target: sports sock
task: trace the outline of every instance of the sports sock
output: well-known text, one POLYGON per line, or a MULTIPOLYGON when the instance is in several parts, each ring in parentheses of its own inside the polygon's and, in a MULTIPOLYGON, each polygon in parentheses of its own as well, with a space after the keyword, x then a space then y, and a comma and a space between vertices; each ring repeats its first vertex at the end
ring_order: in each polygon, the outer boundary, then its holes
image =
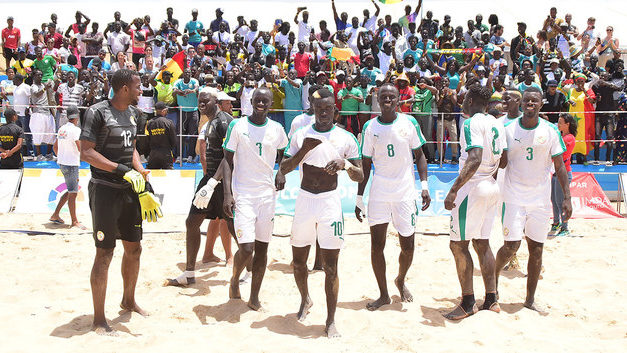
POLYGON ((496 293, 486 293, 485 296, 485 300, 483 304, 482 309, 486 310, 490 308, 491 305, 497 301, 496 297, 496 293))
POLYGON ((475 303, 475 299, 474 294, 470 294, 468 295, 463 295, 462 299, 461 306, 465 312, 469 313, 472 312, 473 307, 475 303))

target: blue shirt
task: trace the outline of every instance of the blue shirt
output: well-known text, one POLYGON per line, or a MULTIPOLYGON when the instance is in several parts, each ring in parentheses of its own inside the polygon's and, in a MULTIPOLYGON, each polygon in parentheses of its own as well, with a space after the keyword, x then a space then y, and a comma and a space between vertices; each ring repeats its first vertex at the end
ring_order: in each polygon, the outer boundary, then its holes
POLYGON ((204 32, 204 27, 201 21, 190 21, 186 24, 185 29, 188 31, 189 35, 189 42, 192 43, 200 43, 202 40, 202 36, 198 33, 200 32, 204 32))
POLYGON ((361 71, 361 75, 364 76, 364 75, 369 77, 370 79, 370 85, 375 85, 376 83, 376 77, 381 74, 382 74, 382 72, 379 68, 375 67, 374 66, 372 70, 370 70, 366 67, 364 67, 361 71))
MULTIPOLYGON (((111 70, 111 64, 105 61, 101 61, 101 69, 106 72, 111 70)), ((88 64, 87 68, 90 69, 92 68, 93 58, 88 64)))
MULTIPOLYGON (((177 104, 182 107, 182 111, 186 112, 190 112, 198 110, 198 92, 185 95, 177 95, 177 104)), ((199 82, 194 78, 190 78, 190 81, 186 84, 182 78, 177 80, 174 84, 174 88, 181 91, 191 89, 199 89, 199 82)))

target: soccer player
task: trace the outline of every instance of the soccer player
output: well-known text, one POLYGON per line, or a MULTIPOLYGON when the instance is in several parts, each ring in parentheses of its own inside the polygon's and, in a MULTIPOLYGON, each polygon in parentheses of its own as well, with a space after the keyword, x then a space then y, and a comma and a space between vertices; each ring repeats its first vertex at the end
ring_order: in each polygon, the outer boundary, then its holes
POLYGON ((522 115, 520 109, 522 96, 518 90, 511 89, 506 91, 502 94, 502 104, 505 106, 506 114, 497 119, 504 125, 509 122, 521 117, 522 115))
POLYGON ((322 262, 325 275, 325 290, 327 302, 327 316, 325 332, 329 338, 340 337, 334 318, 338 299, 339 283, 337 268, 339 253, 343 243, 343 228, 344 224, 340 196, 337 190, 338 178, 338 171, 345 168, 352 181, 361 182, 363 178, 359 145, 353 135, 346 131, 334 126, 335 104, 333 93, 325 88, 313 93, 314 102, 315 124, 299 129, 291 138, 285 154, 286 158, 281 162, 281 173, 286 174, 298 166, 302 172, 301 189, 297 198, 291 234, 291 242, 293 253, 294 275, 301 297, 301 305, 296 317, 302 322, 313 304, 309 296, 307 262, 310 247, 319 241, 321 249, 322 262))
MULTIPOLYGON (((205 168, 205 173, 199 184, 186 221, 186 269, 178 278, 166 280, 165 285, 178 286, 184 286, 195 283, 195 268, 197 255, 200 245, 200 227, 205 219, 226 219, 230 218, 224 213, 223 202, 224 196, 223 187, 219 184, 222 177, 222 162, 224 155, 222 146, 229 125, 233 119, 228 113, 218 110, 218 91, 208 87, 201 90, 198 100, 200 113, 208 117, 208 121, 201 130, 199 137, 201 149, 206 148, 206 152, 201 154, 201 163, 205 168)), ((234 229, 229 229, 232 234, 234 229)))
POLYGON ((391 302, 388 292, 386 277, 386 266, 384 252, 388 225, 390 221, 398 231, 401 250, 399 258, 399 273, 395 280, 403 302, 413 302, 413 297, 404 284, 406 274, 413 260, 415 223, 417 214, 415 179, 413 166, 415 158, 421 181, 422 195, 422 210, 426 209, 430 203, 427 180, 427 164, 421 147, 426 142, 414 117, 397 112, 399 97, 399 90, 393 84, 384 84, 379 91, 378 100, 382 112, 380 116, 365 123, 361 138, 364 178, 358 187, 355 214, 358 220, 362 222, 362 213, 365 209, 363 202, 363 194, 368 181, 372 163, 375 168, 370 190, 367 214, 371 233, 371 257, 372 265, 380 292, 380 298, 366 305, 369 310, 374 310, 391 302))
POLYGON ((498 208, 499 190, 495 177, 500 164, 507 164, 507 147, 504 126, 492 116, 485 113, 492 93, 488 88, 473 84, 463 100, 463 112, 471 117, 464 122, 460 141, 461 145, 460 172, 445 199, 445 208, 451 212, 450 248, 455 258, 457 272, 462 291, 462 303, 444 317, 453 320, 459 320, 474 314, 479 310, 475 302, 473 286, 473 262, 468 248, 471 239, 478 256, 486 293, 482 309, 501 312, 496 296, 495 269, 495 260, 489 244, 490 234, 498 208))
POLYGON ((522 99, 523 116, 505 126, 508 149, 508 159, 504 184, 502 192, 504 200, 503 223, 504 245, 499 249, 496 259, 496 281, 498 294, 498 276, 505 265, 516 253, 524 236, 526 240, 529 252, 526 299, 523 306, 538 311, 535 302, 535 293, 542 266, 543 245, 549 231, 552 212, 550 197, 551 193, 551 166, 553 166, 564 195, 562 219, 568 220, 572 213, 572 206, 568 178, 562 157, 566 149, 557 127, 546 120, 538 118, 544 96, 538 88, 529 88, 524 93, 522 99))
POLYGON ((134 311, 146 317, 146 312, 138 306, 135 300, 135 289, 138 277, 141 251, 142 227, 142 219, 145 214, 161 216, 160 205, 145 183, 148 172, 143 167, 135 147, 136 129, 136 117, 141 113, 133 107, 138 103, 138 98, 141 93, 138 73, 122 68, 112 76, 111 83, 115 96, 109 101, 104 101, 91 106, 86 115, 80 138, 81 144, 81 159, 90 164, 92 177, 89 184, 89 199, 92 216, 93 234, 96 247, 96 254, 91 274, 91 284, 94 308, 93 327, 98 334, 110 334, 114 331, 107 323, 104 312, 108 272, 117 239, 121 239, 124 247, 124 255, 122 261, 122 274, 124 285, 124 294, 120 305, 123 310, 134 311))
POLYGON ((277 191, 283 189, 285 184, 285 176, 279 171, 273 179, 274 164, 278 154, 280 162, 288 142, 283 126, 267 117, 273 98, 272 91, 266 87, 260 87, 254 93, 252 98, 253 112, 250 116, 231 121, 223 146, 228 167, 224 171, 224 201, 225 213, 234 215, 234 227, 239 246, 234 258, 233 274, 229 294, 231 299, 241 299, 239 288, 239 276, 252 257, 253 262, 251 291, 248 306, 255 311, 262 307, 258 297, 260 288, 266 270, 268 244, 272 236, 274 223, 274 215, 277 191))

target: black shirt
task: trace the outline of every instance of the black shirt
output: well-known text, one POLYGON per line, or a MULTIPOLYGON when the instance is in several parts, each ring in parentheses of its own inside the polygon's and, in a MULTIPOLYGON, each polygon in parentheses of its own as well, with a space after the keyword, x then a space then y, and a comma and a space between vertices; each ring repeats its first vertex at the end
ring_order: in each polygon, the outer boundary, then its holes
MULTIPOLYGON (((541 108, 541 112, 561 112, 567 110, 567 100, 564 94, 557 89, 554 95, 549 94, 548 91, 544 94, 543 107, 541 108)), ((548 113, 547 115, 550 122, 556 124, 559 118, 559 113, 548 113)))
POLYGON ((146 131, 149 138, 150 151, 162 151, 169 155, 176 145, 176 132, 173 123, 165 117, 156 117, 147 122, 146 131))
MULTIPOLYGON (((103 101, 92 106, 87 111, 85 115, 85 120, 82 130, 80 140, 84 140, 96 143, 95 150, 112 162, 119 163, 131 168, 134 149, 134 144, 137 133, 137 127, 136 118, 141 114, 137 108, 130 106, 124 111, 118 111, 111 105, 109 101, 103 101)), ((111 172, 104 171, 93 166, 91 166, 92 179, 101 180, 111 183, 123 185, 126 183, 123 178, 111 172)))
MULTIPOLYGON (((5 150, 8 151, 14 148, 17 144, 19 139, 24 137, 23 129, 13 122, 0 126, 0 147, 5 150)), ((21 151, 18 150, 16 153, 9 157, 0 159, 0 168, 5 169, 18 169, 23 167, 23 161, 21 151)))
POLYGON ((214 119, 209 122, 205 131, 206 151, 206 175, 214 175, 220 163, 224 156, 224 152, 222 146, 229 125, 233 119, 231 115, 223 111, 219 111, 214 119))

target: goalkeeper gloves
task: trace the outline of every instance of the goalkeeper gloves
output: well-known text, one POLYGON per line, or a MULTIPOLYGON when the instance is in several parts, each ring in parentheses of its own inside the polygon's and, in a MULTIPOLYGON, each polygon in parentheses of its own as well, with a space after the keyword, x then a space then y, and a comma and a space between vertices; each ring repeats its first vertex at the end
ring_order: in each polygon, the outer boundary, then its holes
POLYGON ((207 207, 211 198, 215 188, 220 181, 215 180, 214 178, 210 178, 207 182, 207 184, 200 189, 195 195, 193 202, 194 206, 199 209, 203 209, 207 207))
POLYGON ((161 209, 161 205, 159 201, 152 192, 148 191, 144 191, 138 195, 139 200, 141 208, 142 219, 148 222, 157 222, 158 218, 163 216, 161 209))
POLYGON ((130 168, 122 164, 118 164, 114 172, 118 175, 122 176, 124 180, 131 184, 133 190, 138 194, 144 192, 145 188, 145 180, 142 174, 133 169, 130 168))

